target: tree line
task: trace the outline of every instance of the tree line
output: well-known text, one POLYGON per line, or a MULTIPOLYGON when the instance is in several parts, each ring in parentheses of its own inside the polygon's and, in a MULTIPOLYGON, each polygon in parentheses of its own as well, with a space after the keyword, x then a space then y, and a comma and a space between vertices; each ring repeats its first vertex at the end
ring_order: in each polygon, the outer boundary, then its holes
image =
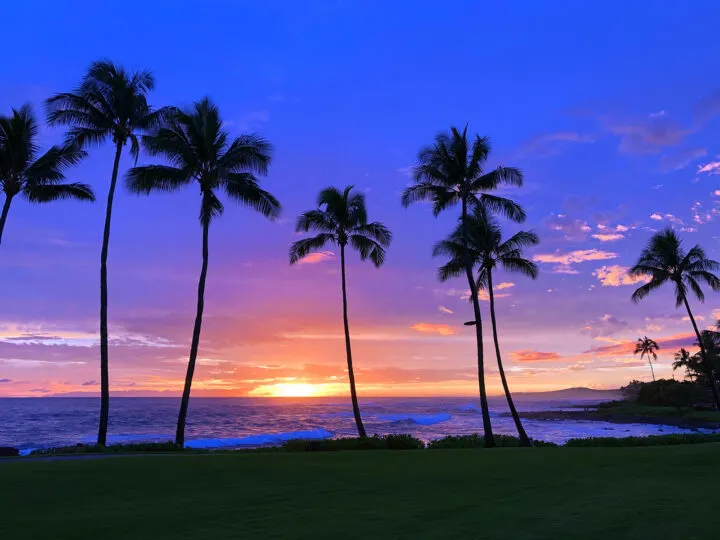
MULTIPOLYGON (((202 264, 198 284, 196 314, 175 439, 176 444, 184 445, 187 413, 201 335, 205 288, 208 272, 210 223, 225 211, 221 196, 274 220, 281 212, 280 202, 260 185, 260 178, 267 175, 274 150, 268 141, 254 133, 232 137, 224 125, 217 106, 207 97, 186 108, 170 106, 153 108, 147 100, 156 83, 150 71, 129 72, 105 59, 92 64, 75 90, 50 97, 45 103, 48 125, 68 127, 64 143, 40 155, 37 143, 38 125, 28 104, 0 118, 0 186, 5 196, 0 219, 0 242, 13 200, 18 195, 32 203, 44 203, 64 199, 95 201, 91 186, 66 181, 66 171, 86 157, 89 149, 111 141, 115 151, 107 198, 100 259, 100 411, 97 444, 106 446, 109 414, 108 262, 113 205, 121 160, 125 152, 136 162, 124 176, 128 191, 141 195, 176 191, 191 185, 199 186, 202 264), (141 147, 149 157, 159 158, 163 163, 136 166, 141 147)), ((523 185, 523 172, 513 167, 485 168, 491 149, 489 138, 468 135, 468 125, 437 134, 433 142, 419 151, 411 185, 402 193, 401 204, 406 207, 419 202, 430 202, 434 216, 459 208, 457 227, 433 247, 433 255, 447 260, 437 271, 440 281, 462 277, 467 280, 476 336, 478 384, 486 448, 494 446, 485 379, 485 352, 479 290, 487 293, 495 356, 503 388, 522 445, 532 445, 515 408, 503 366, 497 328, 493 276, 498 269, 537 278, 538 267, 524 256, 523 249, 537 245, 540 238, 532 231, 521 231, 505 239, 498 217, 522 224, 527 214, 517 202, 494 193, 499 187, 523 185)), ((314 234, 293 243, 288 253, 291 265, 332 244, 340 253, 342 304, 347 366, 352 406, 358 435, 366 436, 356 392, 348 314, 346 255, 350 249, 377 267, 382 266, 393 237, 390 230, 380 222, 369 221, 365 196, 351 186, 326 188, 319 193, 316 207, 297 217, 296 232, 314 234)), ((707 357, 687 299, 688 290, 703 302, 704 298, 698 280, 719 291, 720 281, 713 273, 720 265, 707 259, 698 245, 685 254, 675 233, 669 229, 654 235, 630 274, 648 276, 650 280, 633 294, 636 302, 666 282, 675 283, 678 306, 685 305, 699 340, 702 360, 707 357)))

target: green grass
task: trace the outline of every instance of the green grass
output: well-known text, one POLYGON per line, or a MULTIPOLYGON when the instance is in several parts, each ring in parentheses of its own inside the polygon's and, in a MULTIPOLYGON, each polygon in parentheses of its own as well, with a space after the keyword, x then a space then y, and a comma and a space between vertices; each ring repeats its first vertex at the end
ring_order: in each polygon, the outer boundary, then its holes
POLYGON ((0 538, 31 540, 99 539, 214 540, 242 538, 416 538, 553 539, 690 539, 716 538, 720 523, 715 493, 720 482, 720 468, 716 466, 720 443, 646 448, 558 448, 428 451, 181 455, 60 460, 27 459, 0 463, 0 538))

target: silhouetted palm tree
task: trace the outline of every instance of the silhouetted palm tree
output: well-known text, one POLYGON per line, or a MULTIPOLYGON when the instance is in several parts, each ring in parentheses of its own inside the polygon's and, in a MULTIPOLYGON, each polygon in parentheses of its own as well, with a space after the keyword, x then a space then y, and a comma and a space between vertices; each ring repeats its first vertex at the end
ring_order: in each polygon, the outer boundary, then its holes
MULTIPOLYGON (((498 339, 494 297, 493 272, 499 265, 506 271, 520 273, 534 279, 538 276, 537 264, 523 257, 522 248, 533 246, 539 243, 539 238, 535 233, 522 231, 503 241, 501 228, 482 206, 478 206, 467 218, 467 250, 478 273, 477 285, 479 289, 488 291, 488 296, 495 349, 501 380, 508 404, 520 438, 521 445, 531 446, 531 442, 525 431, 513 401, 503 366, 498 339)), ((460 276, 465 272, 465 248, 462 223, 460 224, 447 239, 436 244, 433 251, 433 256, 448 256, 451 260, 439 269, 438 276, 441 281, 460 276)))
POLYGON ((30 107, 27 103, 19 109, 12 109, 12 114, 8 116, 0 116, 0 186, 5 196, 4 202, 0 216, 0 243, 12 201, 16 195, 21 195, 31 203, 45 203, 63 199, 73 199, 94 201, 94 194, 88 185, 80 183, 60 183, 65 179, 64 170, 81 161, 86 155, 84 151, 70 146, 53 146, 45 153, 38 157, 39 148, 36 143, 38 126, 30 107))
MULTIPOLYGON (((438 133, 433 144, 420 150, 418 157, 418 163, 413 172, 415 183, 404 191, 401 204, 406 207, 415 202, 428 201, 433 202, 433 212, 435 216, 456 204, 461 203, 461 224, 465 224, 468 213, 479 205, 494 213, 500 213, 516 222, 523 222, 526 216, 522 208, 511 200, 488 193, 503 185, 522 186, 523 176, 519 168, 499 167, 489 172, 482 170, 490 151, 489 138, 476 136, 473 142, 468 141, 467 126, 461 131, 452 126, 450 133, 438 133)), ((472 273, 472 259, 466 251, 465 271, 469 286, 475 321, 477 347, 479 388, 486 448, 494 446, 494 441, 488 407, 484 375, 484 358, 481 313, 479 306, 477 285, 472 273)), ((467 232, 465 228, 463 244, 467 245, 467 232)))
MULTIPOLYGON (((661 232, 654 234, 642 252, 638 261, 629 271, 630 275, 649 277, 650 281, 636 290, 632 296, 633 301, 638 302, 655 290, 665 284, 674 284, 675 288, 676 307, 685 306, 697 338, 704 364, 709 365, 707 353, 701 334, 690 308, 687 297, 689 289, 701 302, 704 302, 704 294, 698 281, 704 282, 714 291, 720 290, 720 279, 712 272, 720 269, 720 263, 706 258, 704 250, 697 244, 686 253, 681 246, 681 240, 672 229, 668 228, 661 232)), ((720 411, 720 400, 713 376, 710 376, 710 382, 716 406, 720 411)))
POLYGON ((655 381, 654 369, 652 363, 652 362, 657 360, 657 356, 656 352, 659 348, 658 344, 653 340, 646 336, 643 338, 638 338, 634 352, 635 355, 640 354, 641 360, 645 357, 647 357, 651 370, 653 381, 655 381))
POLYGON ((97 442, 100 446, 106 444, 109 409, 108 297, 107 274, 107 264, 113 203, 121 154, 125 145, 130 141, 130 154, 137 160, 140 148, 138 135, 157 125, 167 110, 163 109, 155 111, 147 104, 147 95, 154 87, 154 79, 148 71, 129 73, 107 60, 92 63, 75 92, 57 94, 46 101, 49 125, 70 125, 66 143, 82 148, 102 144, 110 138, 115 146, 115 155, 107 201, 100 265, 100 319, 101 409, 97 442))
POLYGON ((358 404, 353 366, 347 309, 345 250, 348 245, 357 251, 362 261, 369 259, 377 267, 381 266, 385 259, 385 250, 390 244, 392 237, 391 232, 380 222, 368 222, 364 195, 360 193, 352 193, 353 186, 348 186, 342 192, 336 188, 330 187, 321 191, 317 202, 318 208, 304 213, 297 219, 296 232, 317 232, 317 236, 300 240, 292 244, 289 255, 291 264, 295 264, 308 255, 323 249, 328 245, 339 245, 341 272, 344 329, 349 380, 354 417, 360 438, 366 436, 358 404))
POLYGON ((148 194, 153 191, 175 191, 194 183, 199 186, 201 198, 200 221, 202 228, 202 266, 198 286, 197 308, 187 371, 176 430, 176 444, 184 445, 186 419, 201 330, 208 263, 209 226, 212 219, 220 216, 224 208, 216 192, 221 189, 231 199, 255 210, 267 217, 274 219, 279 215, 280 205, 274 196, 260 187, 256 175, 265 175, 271 160, 271 145, 264 139, 255 135, 243 135, 231 140, 221 121, 218 108, 206 98, 186 111, 176 111, 162 122, 161 126, 142 140, 149 155, 164 157, 171 164, 134 167, 127 173, 128 187, 132 192, 148 194))

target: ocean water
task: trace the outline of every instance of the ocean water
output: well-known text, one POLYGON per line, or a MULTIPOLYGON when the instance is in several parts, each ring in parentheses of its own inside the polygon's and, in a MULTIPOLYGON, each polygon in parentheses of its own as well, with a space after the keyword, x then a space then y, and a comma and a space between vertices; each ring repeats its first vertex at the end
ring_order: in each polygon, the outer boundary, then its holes
MULTIPOLYGON (((235 448, 277 444, 292 438, 324 438, 356 435, 350 401, 340 398, 267 399, 257 398, 192 398, 190 405, 186 434, 187 446, 197 448, 235 448)), ((32 449, 93 442, 96 435, 99 404, 98 398, 1 398, 0 403, 0 446, 14 446, 26 452, 32 449)), ((477 400, 472 398, 379 398, 361 400, 360 404, 366 429, 369 434, 409 433, 425 441, 450 435, 478 433, 482 431, 482 421, 477 400)), ((111 400, 109 442, 167 441, 173 439, 179 402, 178 398, 116 398, 111 400)), ((571 438, 595 436, 637 436, 692 432, 688 429, 644 424, 617 424, 598 421, 524 420, 525 429, 532 438, 561 443, 571 438)), ((597 401, 517 399, 519 411, 567 410, 577 405, 592 406, 597 401)), ((503 398, 493 397, 490 401, 491 416, 496 433, 515 434, 514 425, 503 398)))

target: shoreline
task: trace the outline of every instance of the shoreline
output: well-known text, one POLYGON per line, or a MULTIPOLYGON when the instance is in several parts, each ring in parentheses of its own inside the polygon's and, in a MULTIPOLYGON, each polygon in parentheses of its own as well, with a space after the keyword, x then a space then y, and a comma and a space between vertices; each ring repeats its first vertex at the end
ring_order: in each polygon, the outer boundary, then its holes
MULTIPOLYGON (((520 418, 529 420, 552 421, 572 420, 587 421, 603 421, 618 424, 640 424, 663 425, 689 429, 705 429, 720 430, 720 421, 678 416, 651 416, 639 414, 620 414, 614 413, 610 410, 598 409, 590 410, 566 411, 530 411, 526 412, 518 411, 520 418)), ((502 417, 509 417, 511 413, 502 413, 502 417)))

